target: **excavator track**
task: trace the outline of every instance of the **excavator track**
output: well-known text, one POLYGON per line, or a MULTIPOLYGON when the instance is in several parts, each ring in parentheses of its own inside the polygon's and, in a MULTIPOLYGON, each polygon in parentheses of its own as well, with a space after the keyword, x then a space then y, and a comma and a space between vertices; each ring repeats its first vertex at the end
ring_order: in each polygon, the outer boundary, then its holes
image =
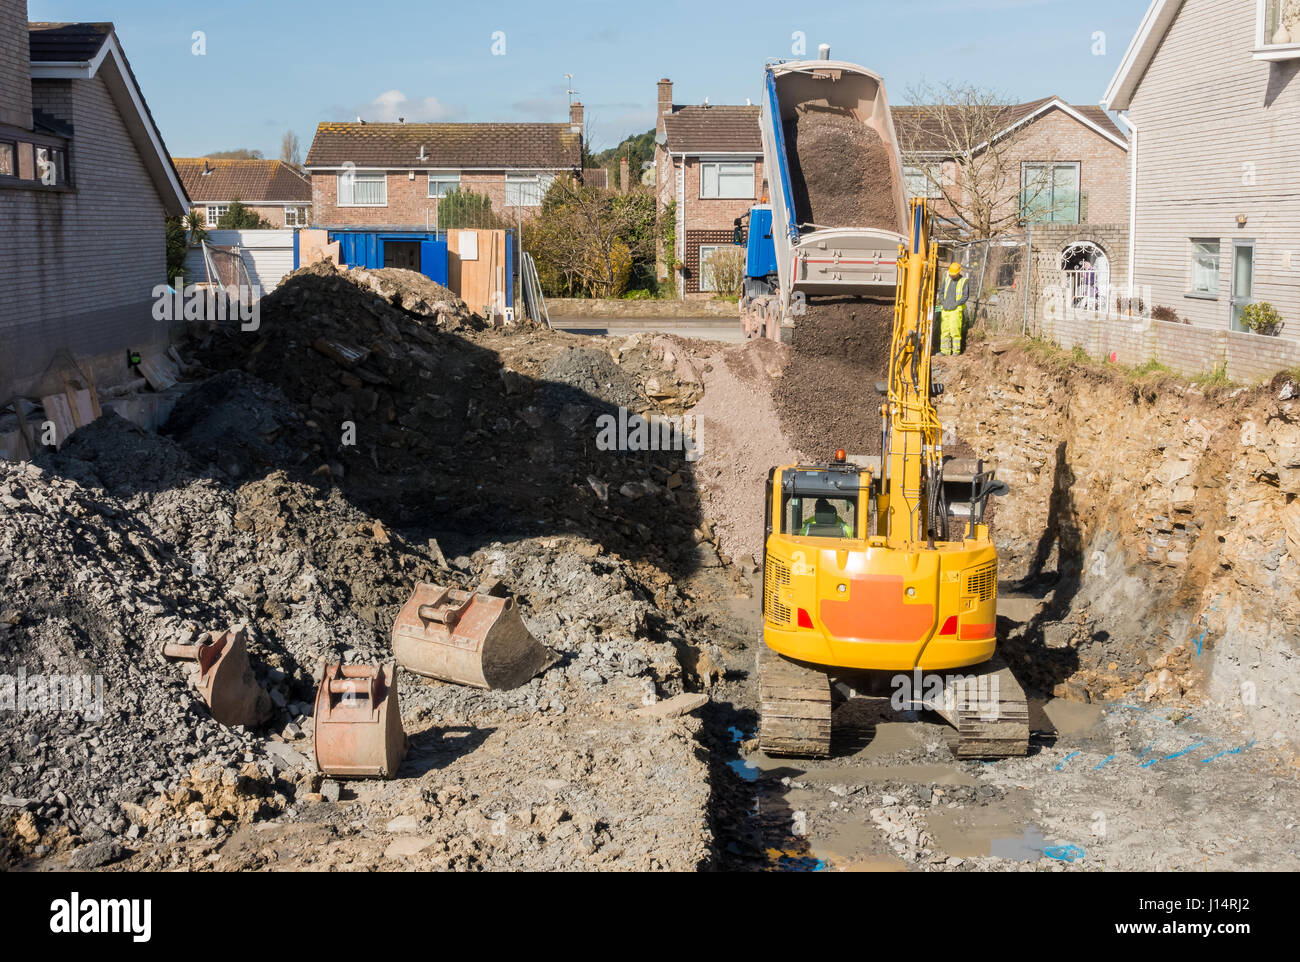
POLYGON ((760 698, 759 744, 763 753, 774 756, 813 757, 829 757, 831 749, 832 711, 831 680, 825 671, 788 659, 773 651, 765 644, 760 644, 758 659, 760 698))
POLYGON ((937 712, 956 728, 959 737, 956 753, 959 758, 986 759, 1023 756, 1027 754, 1029 738, 1028 707, 1025 693, 1011 671, 999 657, 984 664, 967 669, 963 673, 948 676, 945 682, 942 706, 936 706, 937 712))

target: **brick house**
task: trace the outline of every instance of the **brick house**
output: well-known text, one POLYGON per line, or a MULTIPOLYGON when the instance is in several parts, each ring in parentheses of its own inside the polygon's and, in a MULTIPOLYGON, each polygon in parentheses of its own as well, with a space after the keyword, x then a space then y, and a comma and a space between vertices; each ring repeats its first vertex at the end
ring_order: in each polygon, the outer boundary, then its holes
POLYGON ((510 222, 535 216, 550 182, 563 173, 582 179, 583 104, 571 104, 569 123, 320 123, 304 165, 312 183, 313 226, 331 228, 369 226, 424 231, 438 226, 438 203, 454 189, 488 196, 494 212, 510 222))
POLYGON ((278 160, 249 159, 172 158, 182 180, 183 186, 208 227, 213 228, 235 199, 277 228, 299 228, 309 226, 312 191, 311 181, 291 165, 278 160))
POLYGON ((34 397, 61 390, 55 357, 68 356, 102 387, 134 376, 126 360, 127 350, 163 351, 168 345, 169 327, 152 319, 153 289, 166 278, 164 218, 184 215, 190 204, 111 23, 27 23, 24 0, 0 0, 0 291, 0 405, 13 396, 34 397))
MULTIPOLYGON (((996 129, 996 160, 988 160, 982 175, 998 189, 988 219, 998 233, 1016 232, 1032 224, 1035 250, 1052 249, 1062 271, 1074 273, 1085 260, 1094 267, 1101 287, 1123 276, 1127 266, 1128 168, 1128 140, 1101 106, 1071 105, 1055 95, 1028 102, 992 108, 996 112, 970 122, 968 130, 996 129)), ((973 233, 958 212, 971 206, 968 170, 951 155, 958 135, 945 134, 941 114, 959 107, 898 106, 891 108, 900 137, 909 197, 925 195, 942 223, 940 232, 959 239, 973 233)), ((973 166, 991 151, 975 149, 973 166)), ((949 115, 948 130, 964 127, 949 115)))
MULTIPOLYGON (((1133 131, 1132 283, 1156 305, 1168 307, 1207 332, 1241 332, 1241 309, 1255 301, 1269 302, 1284 316, 1281 341, 1300 342, 1300 168, 1295 161, 1300 144, 1300 0, 1155 0, 1149 7, 1102 101, 1119 112, 1133 131)), ((1231 344, 1270 343, 1257 335, 1224 334, 1231 344)))
POLYGON ((700 269, 704 260, 716 248, 733 246, 734 223, 764 197, 765 181, 758 121, 758 107, 726 105, 675 106, 672 81, 666 78, 658 81, 654 179, 657 209, 661 216, 670 208, 675 212, 674 259, 681 264, 680 270, 665 262, 664 251, 659 252, 658 276, 664 280, 672 268, 680 295, 689 298, 711 298, 712 288, 707 271, 700 269))

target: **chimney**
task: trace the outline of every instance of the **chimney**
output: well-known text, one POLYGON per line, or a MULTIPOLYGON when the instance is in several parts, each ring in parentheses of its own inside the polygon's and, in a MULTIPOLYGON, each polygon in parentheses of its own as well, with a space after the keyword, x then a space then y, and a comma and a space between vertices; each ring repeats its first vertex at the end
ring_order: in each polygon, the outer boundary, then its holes
POLYGON ((582 127, 584 120, 584 105, 580 102, 575 102, 570 105, 570 122, 572 126, 582 127))
POLYGON ((658 93, 658 102, 656 132, 662 132, 664 128, 664 116, 672 111, 673 91, 672 81, 667 78, 663 78, 658 81, 657 87, 658 93))
POLYGON ((31 130, 33 124, 31 79, 27 5, 26 0, 0 0, 0 123, 31 130))
POLYGON ((623 156, 620 160, 619 175, 619 191, 623 194, 627 194, 629 187, 629 162, 627 157, 623 156))

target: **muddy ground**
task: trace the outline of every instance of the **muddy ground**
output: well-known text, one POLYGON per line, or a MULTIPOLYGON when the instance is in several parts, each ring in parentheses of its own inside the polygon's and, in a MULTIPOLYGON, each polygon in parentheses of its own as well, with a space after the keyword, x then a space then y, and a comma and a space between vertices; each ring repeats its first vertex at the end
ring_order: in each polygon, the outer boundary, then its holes
POLYGON ((987 764, 955 760, 952 732, 936 718, 895 713, 884 696, 849 693, 837 708, 835 757, 820 763, 767 759, 754 746, 763 477, 807 447, 781 425, 789 349, 765 341, 728 347, 656 335, 591 339, 526 328, 490 329, 439 292, 386 276, 347 280, 320 268, 270 303, 262 334, 244 343, 219 333, 197 344, 197 385, 159 436, 106 417, 32 465, 0 464, 0 674, 104 675, 104 715, 27 709, 0 739, 0 858, 26 870, 522 869, 935 871, 1297 868, 1294 651, 1293 612, 1300 533, 1288 491, 1300 484, 1300 431, 1275 386, 1219 398, 1100 371, 1067 371, 1049 356, 979 345, 938 372, 949 386, 940 414, 965 443, 992 454, 1014 491, 996 516, 1002 560, 999 630, 1032 702, 1030 756, 987 764), (398 672, 399 700, 411 751, 393 782, 323 780, 309 762, 316 663, 386 658, 390 623, 415 580, 468 585, 497 577, 518 597, 525 624, 560 656, 557 664, 515 692, 482 692, 398 672), (159 644, 239 622, 250 626, 252 663, 275 708, 256 730, 228 729, 212 721, 184 666, 162 659, 159 644), (693 417, 698 452, 605 450, 596 440, 599 418, 622 410, 693 417), (683 717, 655 717, 654 705, 702 691, 709 703, 683 717))

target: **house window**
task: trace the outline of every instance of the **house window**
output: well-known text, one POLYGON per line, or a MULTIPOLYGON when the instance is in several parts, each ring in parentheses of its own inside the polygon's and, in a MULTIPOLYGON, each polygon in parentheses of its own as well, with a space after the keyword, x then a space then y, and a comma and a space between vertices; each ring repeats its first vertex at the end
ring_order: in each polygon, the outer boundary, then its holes
POLYGON ((1194 238, 1190 240, 1191 250, 1190 278, 1188 294, 1195 296, 1217 298, 1219 293, 1220 243, 1219 239, 1198 239, 1194 238))
POLYGON ((310 208, 305 206, 289 206, 284 208, 284 223, 286 228, 308 227, 310 220, 310 208))
POLYGON ((1076 224, 1080 222, 1080 165, 1076 163, 1056 163, 1041 162, 1022 164, 1022 187, 1021 218, 1028 223, 1065 223, 1076 224))
POLYGON ((207 226, 212 227, 216 227, 220 219, 227 213, 229 209, 228 205, 206 205, 204 219, 207 226))
POLYGON ((701 245, 698 250, 698 287, 700 291, 715 291, 717 287, 710 264, 710 260, 713 254, 722 249, 722 245, 701 245))
POLYGON ((37 180, 46 186, 66 186, 67 182, 66 153, 62 148, 42 146, 36 146, 35 151, 35 171, 37 180))
POLYGON ((386 174, 382 172, 362 172, 350 170, 337 175, 337 192, 338 196, 337 207, 387 207, 386 184, 386 174))
POLYGON ((934 164, 923 166, 906 166, 904 170, 907 193, 909 198, 939 199, 942 195, 940 184, 942 180, 942 165, 934 164))
POLYGON ((536 207, 541 206, 543 198, 555 179, 555 174, 539 173, 535 174, 521 173, 506 173, 506 206, 521 207, 536 207))
POLYGON ((443 198, 449 193, 460 188, 460 173, 455 171, 447 171, 441 172, 436 171, 428 173, 428 198, 443 198))
POLYGON ((752 199, 754 195, 754 163, 727 163, 701 163, 700 168, 700 197, 706 199, 752 199))
POLYGON ((1273 60, 1300 58, 1300 0, 1257 0, 1256 59, 1273 60))
POLYGON ((16 176, 15 151, 15 144, 12 142, 0 142, 0 176, 16 176))

